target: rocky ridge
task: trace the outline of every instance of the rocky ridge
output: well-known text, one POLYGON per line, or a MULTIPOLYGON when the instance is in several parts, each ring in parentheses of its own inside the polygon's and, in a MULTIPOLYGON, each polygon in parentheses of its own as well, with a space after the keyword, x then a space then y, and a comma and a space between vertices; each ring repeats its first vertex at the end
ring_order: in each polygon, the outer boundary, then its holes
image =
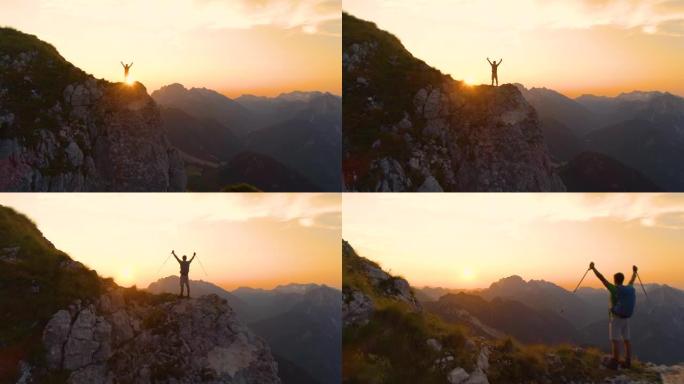
POLYGON ((33 36, 8 28, 0 28, 0 176, 0 191, 184 191, 186 179, 183 163, 178 153, 169 143, 161 127, 159 109, 142 84, 111 83, 96 79, 70 64, 50 45, 33 36))
POLYGON ((508 84, 497 87, 467 85, 443 74, 412 56, 395 37, 379 29, 373 24, 345 14, 343 39, 344 117, 345 121, 343 163, 345 188, 354 191, 562 191, 566 188, 552 166, 534 108, 529 105, 515 86, 508 84))
POLYGON ((215 295, 210 295, 188 300, 169 299, 156 302, 144 302, 125 296, 121 288, 113 288, 91 304, 78 301, 54 314, 44 329, 43 338, 48 372, 67 372, 67 383, 193 383, 197 382, 218 383, 280 383, 277 373, 277 366, 266 343, 237 321, 233 311, 224 300, 215 295))

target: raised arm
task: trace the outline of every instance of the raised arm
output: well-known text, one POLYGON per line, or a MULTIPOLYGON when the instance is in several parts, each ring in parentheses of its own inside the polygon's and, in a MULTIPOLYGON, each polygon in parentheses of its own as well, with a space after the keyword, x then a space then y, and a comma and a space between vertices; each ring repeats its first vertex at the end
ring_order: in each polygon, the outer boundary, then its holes
POLYGON ((635 264, 633 267, 633 273, 628 285, 633 285, 637 277, 638 269, 638 268, 635 264))
POLYGON ((498 63, 497 65, 500 65, 503 60, 502 58, 501 58, 498 63))
POLYGON ((177 256, 175 253, 175 250, 172 250, 172 254, 176 260, 180 263, 181 261, 177 256))
POLYGON ((191 263, 194 259, 196 255, 196 252, 193 252, 193 255, 189 262, 191 263))
POLYGON ((126 65, 122 62, 120 62, 123 67, 126 67, 126 65))
POLYGON ((610 284, 604 277, 595 267, 594 262, 591 262, 590 264, 590 268, 595 274, 603 284, 607 289, 610 285, 610 284))
POLYGON ((492 64, 492 63, 488 57, 487 56, 487 61, 488 61, 491 66, 492 64))
POLYGON ((129 69, 133 66, 133 62, 131 62, 130 66, 129 64, 129 69))

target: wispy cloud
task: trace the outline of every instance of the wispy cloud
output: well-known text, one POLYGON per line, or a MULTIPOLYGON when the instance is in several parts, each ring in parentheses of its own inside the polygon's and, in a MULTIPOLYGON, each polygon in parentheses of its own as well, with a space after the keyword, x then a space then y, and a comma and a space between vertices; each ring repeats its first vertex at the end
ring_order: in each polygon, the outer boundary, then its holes
POLYGON ((258 27, 270 27, 310 34, 339 35, 338 31, 330 32, 329 24, 341 18, 341 2, 326 0, 148 0, 144 1, 132 0, 100 0, 96 2, 85 0, 39 0, 39 9, 58 15, 84 17, 109 23, 118 22, 128 26, 132 22, 145 25, 147 29, 158 30, 182 31, 200 28, 221 29, 246 29, 258 27))

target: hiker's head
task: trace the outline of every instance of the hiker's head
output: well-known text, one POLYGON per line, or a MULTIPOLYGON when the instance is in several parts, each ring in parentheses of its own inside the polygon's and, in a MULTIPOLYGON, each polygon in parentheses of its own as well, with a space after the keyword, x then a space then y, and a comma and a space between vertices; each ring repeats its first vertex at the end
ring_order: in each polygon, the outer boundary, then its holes
POLYGON ((188 258, 187 257, 186 255, 183 255, 182 258, 184 261, 188 258))
POLYGON ((614 276, 614 281, 616 285, 622 285, 624 281, 624 275, 621 273, 616 273, 614 276))

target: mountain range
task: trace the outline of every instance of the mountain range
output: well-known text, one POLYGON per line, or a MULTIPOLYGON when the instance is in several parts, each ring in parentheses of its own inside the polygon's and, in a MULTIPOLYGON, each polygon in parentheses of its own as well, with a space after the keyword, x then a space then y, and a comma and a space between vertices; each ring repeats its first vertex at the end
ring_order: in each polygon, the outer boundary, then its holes
MULTIPOLYGON (((422 295, 426 308, 448 321, 452 313, 459 310, 465 310, 486 324, 523 342, 553 344, 568 342, 599 347, 606 351, 610 348, 607 337, 608 305, 608 295, 607 290, 583 287, 574 294, 552 283, 541 280, 525 280, 518 276, 511 276, 493 283, 486 289, 463 292, 455 294, 447 292, 440 297, 427 294, 422 295)), ((678 345, 677 340, 684 340, 684 291, 665 285, 649 284, 644 287, 648 297, 637 287, 637 310, 631 321, 631 328, 635 353, 640 359, 659 364, 674 364, 684 362, 684 353, 678 345)), ((430 288, 429 293, 436 291, 430 288)))
POLYGON ((151 96, 162 108, 162 122, 172 144, 182 152, 189 169, 189 188, 195 190, 215 190, 239 180, 266 191, 340 191, 341 113, 341 98, 330 93, 312 92, 295 92, 282 94, 276 97, 264 97, 245 95, 233 100, 215 91, 202 88, 186 89, 182 84, 171 84, 153 92, 151 96), (258 155, 260 167, 245 168, 244 159, 247 153, 253 157, 258 155), (267 183, 272 178, 279 178, 280 182, 267 183))
POLYGON ((570 191, 612 191, 616 185, 623 191, 680 191, 684 189, 684 169, 681 164, 684 159, 681 149, 684 144, 684 98, 665 92, 653 91, 649 92, 635 91, 613 97, 586 95, 571 99, 553 90, 542 88, 526 89, 521 83, 516 85, 525 98, 537 110, 547 146, 553 158, 559 161, 569 163, 561 174, 570 191), (626 180, 622 185, 619 180, 626 180))
MULTIPOLYGON (((595 348, 578 344, 574 339, 580 336, 571 323, 555 308, 574 301, 560 292, 561 288, 542 281, 525 281, 518 277, 509 278, 492 285, 492 290, 448 292, 437 300, 419 302, 414 288, 405 279, 383 271, 377 263, 358 255, 349 242, 343 241, 343 383, 352 383, 516 383, 676 383, 684 372, 684 365, 665 366, 639 361, 629 370, 611 371, 604 367, 605 356, 595 348), (496 296, 491 300, 480 296, 501 293, 510 288, 512 296, 532 293, 537 298, 545 298, 545 304, 529 299, 522 301, 496 296), (551 305, 553 298, 568 299, 551 305)), ((582 297, 602 298, 604 316, 607 316, 606 297, 597 290, 583 288, 582 297)), ((666 288, 663 298, 669 304, 674 297, 679 301, 679 295, 666 288)), ((427 289, 422 296, 429 297, 442 289, 427 289)), ((605 319, 601 333, 606 338, 605 319)), ((683 340, 674 335, 673 340, 683 340)), ((653 285, 649 291, 656 292, 653 285)))
MULTIPOLYGON (((238 318, 267 342, 278 364, 280 377, 285 384, 310 383, 332 383, 339 382, 340 375, 341 313, 341 292, 325 285, 309 284, 294 284, 282 285, 270 290, 242 287, 229 292, 209 282, 190 280, 190 290, 193 297, 214 294, 226 300, 235 311, 238 318), (280 371, 281 366, 285 369, 280 371)), ((179 289, 179 278, 174 275, 157 280, 148 286, 147 291, 155 293, 177 293, 179 289)))

